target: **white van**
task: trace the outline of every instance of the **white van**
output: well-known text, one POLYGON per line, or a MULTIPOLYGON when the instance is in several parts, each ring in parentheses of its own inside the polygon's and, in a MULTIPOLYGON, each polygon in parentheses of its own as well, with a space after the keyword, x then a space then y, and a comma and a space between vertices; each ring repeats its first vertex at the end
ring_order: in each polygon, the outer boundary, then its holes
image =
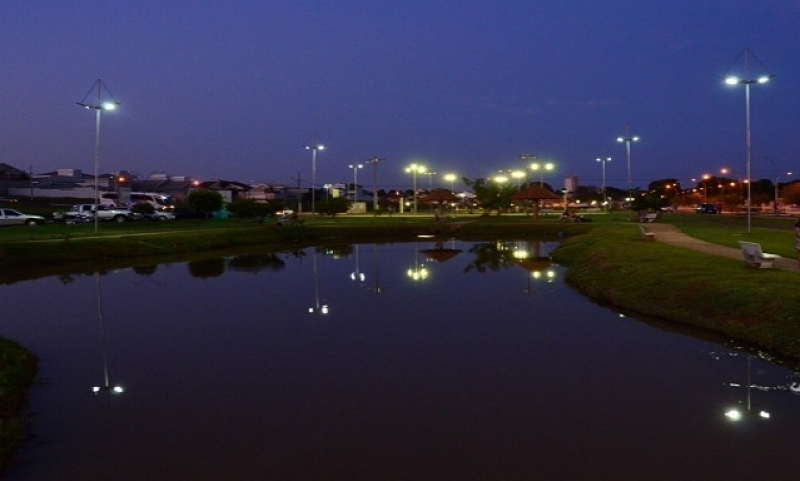
POLYGON ((100 194, 100 203, 103 205, 123 205, 129 207, 142 202, 151 204, 157 210, 173 210, 175 202, 174 198, 166 194, 157 193, 139 192, 122 193, 114 192, 105 192, 100 194))

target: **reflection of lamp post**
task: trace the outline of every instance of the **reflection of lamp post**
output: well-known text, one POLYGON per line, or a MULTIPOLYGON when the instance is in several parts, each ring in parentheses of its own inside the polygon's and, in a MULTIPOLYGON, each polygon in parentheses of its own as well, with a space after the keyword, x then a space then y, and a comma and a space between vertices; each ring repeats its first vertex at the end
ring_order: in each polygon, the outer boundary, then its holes
POLYGON ((360 271, 359 264, 359 246, 357 243, 354 247, 355 269, 350 275, 351 280, 359 282, 363 282, 366 278, 365 274, 360 271))
POLYGON ((99 272, 95 272, 94 277, 95 277, 98 317, 101 330, 101 345, 103 362, 104 384, 101 386, 94 386, 92 390, 95 394, 99 394, 101 392, 107 392, 115 394, 119 394, 124 392, 124 389, 118 385, 111 386, 108 365, 106 339, 104 319, 103 317, 102 298, 100 284, 100 276, 99 272))
POLYGON ((374 292, 379 294, 385 292, 379 282, 379 259, 378 244, 373 244, 373 254, 375 270, 374 276, 375 278, 375 283, 372 289, 374 292))
POLYGON ((607 211, 608 207, 608 203, 606 193, 606 163, 611 161, 610 156, 605 158, 597 158, 596 161, 602 163, 602 182, 601 191, 603 199, 604 207, 607 211))
POLYGON ((543 179, 544 171, 546 170, 548 171, 553 170, 555 164, 551 163, 542 163, 544 164, 536 163, 529 164, 532 171, 539 171, 540 175, 540 187, 543 187, 543 179))
POLYGON ((358 192, 357 175, 358 169, 364 168, 362 164, 352 164, 347 166, 353 170, 354 179, 353 186, 353 193, 354 191, 353 198, 354 202, 358 200, 358 192))
POLYGON ((633 191, 632 186, 631 161, 631 143, 639 140, 639 136, 634 136, 630 134, 630 127, 626 125, 626 134, 617 138, 617 142, 623 142, 626 144, 627 166, 628 194, 628 201, 631 202, 633 197, 632 192, 633 191))
POLYGON ((745 386, 747 390, 746 405, 746 411, 742 412, 736 409, 732 409, 726 412, 724 415, 734 422, 740 420, 744 415, 753 416, 757 416, 763 419, 769 419, 771 415, 767 412, 762 410, 756 413, 751 411, 751 393, 752 389, 751 376, 751 358, 748 356, 747 373, 747 385, 745 386))
MULTIPOLYGON (((98 79, 81 102, 77 102, 77 105, 81 106, 87 109, 95 110, 96 114, 95 144, 94 153, 94 172, 95 194, 95 206, 100 205, 99 182, 100 144, 101 111, 106 110, 113 110, 120 104, 114 101, 113 97, 101 79, 98 79), (97 100, 95 104, 86 103, 86 99, 96 90, 97 96, 97 100), (102 91, 104 87, 112 101, 102 101, 102 91)), ((94 232, 97 234, 99 226, 99 217, 95 212, 94 221, 94 232)))
MULTIPOLYGON (((735 76, 726 76, 724 80, 727 85, 745 85, 746 121, 746 179, 748 183, 747 188, 747 232, 751 234, 751 212, 752 208, 751 187, 751 135, 750 112, 750 84, 762 84, 767 82, 776 75, 773 74, 767 74, 754 79, 750 78, 746 78, 742 79, 735 76)), ((750 76, 749 63, 749 58, 752 54, 749 49, 745 49, 740 56, 744 54, 745 70, 745 75, 750 76)))
POLYGON ((414 163, 409 166, 406 170, 407 173, 412 173, 413 181, 413 213, 417 215, 417 173, 423 173, 427 170, 424 166, 414 163))
POLYGON ((314 313, 324 315, 329 313, 329 306, 326 304, 321 304, 320 301, 318 280, 317 259, 317 254, 314 250, 312 253, 313 271, 314 282, 315 300, 315 306, 308 309, 308 312, 313 314, 314 313))
POLYGON ((386 159, 375 157, 374 158, 367 160, 366 163, 373 164, 373 214, 377 216, 378 208, 378 195, 377 191, 378 177, 378 164, 386 159))
POLYGON ((312 177, 311 200, 311 211, 312 215, 315 214, 315 200, 316 178, 316 156, 318 150, 324 150, 325 146, 320 143, 313 144, 305 145, 305 149, 312 151, 312 177))
POLYGON ((414 281, 419 281, 427 279, 429 273, 427 269, 424 265, 419 263, 418 258, 418 247, 416 242, 414 245, 414 267, 407 269, 407 276, 414 281))

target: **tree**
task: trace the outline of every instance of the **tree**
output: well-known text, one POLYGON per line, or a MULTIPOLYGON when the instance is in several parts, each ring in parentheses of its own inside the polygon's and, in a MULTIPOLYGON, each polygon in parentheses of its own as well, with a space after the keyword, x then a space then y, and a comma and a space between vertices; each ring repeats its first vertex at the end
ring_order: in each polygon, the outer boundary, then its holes
POLYGON ((266 217, 274 215, 279 210, 283 208, 281 205, 257 201, 253 199, 238 199, 229 204, 227 208, 232 215, 237 218, 248 219, 256 219, 262 222, 266 217))
POLYGON ((187 198, 187 203, 190 209, 194 212, 202 213, 207 216, 216 211, 222 209, 223 205, 223 196, 218 192, 207 189, 196 189, 189 194, 187 198))
POLYGON ((502 210, 509 207, 512 203, 512 197, 517 191, 515 186, 500 183, 485 179, 477 179, 473 181, 463 177, 464 184, 471 188, 475 195, 475 199, 478 203, 480 207, 488 211, 496 209, 499 216, 502 210))
POLYGON ((796 205, 800 203, 800 182, 795 182, 786 185, 781 189, 780 194, 784 204, 796 205))

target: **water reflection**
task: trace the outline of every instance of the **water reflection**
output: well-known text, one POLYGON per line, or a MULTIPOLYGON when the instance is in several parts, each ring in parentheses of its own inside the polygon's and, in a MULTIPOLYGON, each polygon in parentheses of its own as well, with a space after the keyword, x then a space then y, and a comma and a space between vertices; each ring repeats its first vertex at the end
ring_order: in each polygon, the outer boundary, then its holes
POLYGON ((95 386, 91 389, 95 394, 104 393, 120 394, 124 392, 122 385, 112 385, 110 379, 108 361, 108 355, 105 323, 103 307, 100 272, 94 274, 97 311, 97 318, 99 323, 101 336, 101 348, 103 367, 103 384, 99 386, 95 386))
POLYGON ((409 278, 414 281, 423 281, 427 279, 429 274, 428 270, 424 263, 420 261, 419 257, 419 253, 418 243, 414 243, 414 258, 413 265, 407 269, 406 273, 409 278))
POLYGON ((314 249, 312 253, 312 265, 314 293, 314 305, 308 309, 308 313, 326 315, 329 313, 329 307, 326 303, 322 303, 320 299, 320 295, 319 276, 317 259, 318 255, 318 249, 314 249))

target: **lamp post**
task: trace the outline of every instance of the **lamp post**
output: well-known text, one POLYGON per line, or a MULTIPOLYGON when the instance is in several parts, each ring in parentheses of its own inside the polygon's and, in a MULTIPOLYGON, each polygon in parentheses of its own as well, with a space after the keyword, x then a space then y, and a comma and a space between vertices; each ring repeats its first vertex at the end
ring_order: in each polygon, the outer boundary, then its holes
POLYGON ((617 138, 617 142, 624 142, 626 146, 627 164, 628 197, 629 202, 633 199, 632 190, 631 156, 631 143, 639 140, 639 137, 630 134, 630 127, 626 125, 626 134, 617 138))
POLYGON ((354 202, 358 200, 358 194, 357 175, 358 169, 364 168, 362 164, 352 164, 347 166, 353 170, 354 179, 353 186, 353 198, 354 202))
POLYGON ((521 171, 512 171, 511 174, 512 178, 518 179, 517 180, 517 190, 521 189, 521 181, 525 176, 525 172, 521 171))
POLYGON ((417 215, 417 173, 423 173, 427 170, 424 166, 414 163, 405 169, 407 173, 412 173, 413 181, 413 213, 417 215))
MULTIPOLYGON (((120 104, 114 101, 113 96, 105 85, 101 79, 97 79, 84 98, 81 102, 77 102, 78 105, 87 109, 94 110, 96 114, 96 118, 94 158, 95 210, 100 203, 99 182, 100 146, 101 111, 105 110, 113 110, 120 104), (88 103, 87 100, 91 94, 96 91, 97 98, 95 103, 88 103), (111 99, 111 101, 102 101, 102 93, 103 88, 111 99)), ((99 228, 99 217, 95 211, 94 222, 94 232, 97 233, 99 228)))
POLYGON ((428 191, 429 193, 432 189, 432 176, 438 174, 435 172, 423 172, 423 174, 428 176, 428 184, 429 186, 428 191))
POLYGON ((543 187, 543 175, 545 170, 549 171, 554 169, 554 164, 550 163, 545 163, 541 164, 536 162, 529 165, 531 171, 539 171, 540 175, 540 187, 543 187))
POLYGON ((602 167, 602 176, 601 193, 602 193, 604 209, 607 211, 608 209, 608 203, 606 193, 606 163, 612 160, 609 156, 605 158, 597 158, 596 161, 601 163, 602 167))
MULTIPOLYGON (((526 171, 530 168, 528 163, 537 160, 537 156, 534 154, 526 153, 522 153, 524 154, 519 154, 517 157, 518 160, 522 161, 525 166, 526 171)), ((528 178, 527 181, 530 182, 530 178, 528 178)))
POLYGON ((377 216, 378 208, 378 195, 377 191, 378 177, 378 164, 386 159, 375 157, 371 158, 373 159, 369 159, 365 162, 373 165, 373 214, 377 216))
POLYGON ((454 174, 447 174, 443 176, 443 179, 448 182, 450 182, 451 188, 451 192, 455 193, 454 192, 454 183, 457 178, 458 177, 454 174))
POLYGON ((318 150, 324 150, 325 146, 320 143, 311 144, 305 145, 305 150, 311 150, 312 154, 312 177, 311 200, 311 209, 312 217, 315 213, 315 201, 316 179, 316 158, 318 150))
MULTIPOLYGON (((780 216, 779 195, 779 181, 780 175, 777 175, 775 179, 774 192, 774 212, 776 216, 780 216)), ((792 172, 786 172, 787 177, 792 175, 792 172)))
POLYGON ((744 54, 745 72, 748 78, 740 78, 736 76, 726 76, 724 80, 727 85, 744 85, 745 89, 746 136, 746 169, 747 191, 747 232, 751 234, 751 213, 752 209, 751 186, 751 132, 750 109, 750 84, 765 84, 776 75, 769 74, 754 78, 749 78, 750 73, 749 63, 749 59, 752 54, 749 49, 745 49, 740 56, 744 54))

